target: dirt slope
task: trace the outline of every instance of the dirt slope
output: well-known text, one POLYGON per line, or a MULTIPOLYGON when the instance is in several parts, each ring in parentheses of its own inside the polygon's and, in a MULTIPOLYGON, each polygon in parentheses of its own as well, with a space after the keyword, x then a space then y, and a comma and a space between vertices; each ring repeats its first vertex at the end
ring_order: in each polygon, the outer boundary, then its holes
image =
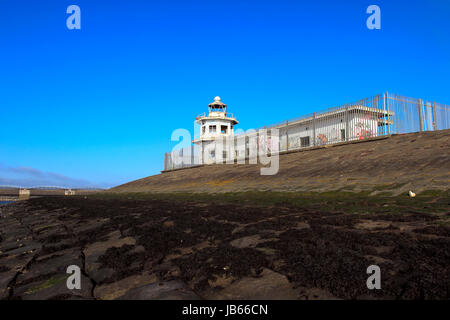
POLYGON ((280 156, 280 168, 278 174, 271 176, 260 176, 260 165, 212 165, 164 173, 137 180, 111 189, 112 192, 236 192, 256 190, 289 191, 329 191, 333 190, 350 191, 371 191, 375 193, 388 191, 396 194, 410 190, 417 192, 434 189, 447 190, 450 183, 450 130, 394 135, 385 139, 344 145, 326 147, 318 149, 287 154, 280 156))

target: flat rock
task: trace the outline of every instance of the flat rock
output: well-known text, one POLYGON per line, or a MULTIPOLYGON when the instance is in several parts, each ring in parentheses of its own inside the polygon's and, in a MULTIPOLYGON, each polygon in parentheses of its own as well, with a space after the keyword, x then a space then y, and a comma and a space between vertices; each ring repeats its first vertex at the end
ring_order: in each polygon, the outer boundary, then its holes
POLYGON ((230 300, 293 300, 298 299, 298 291, 293 288, 291 284, 285 276, 265 268, 259 277, 255 278, 253 277, 249 277, 233 282, 232 284, 220 291, 209 294, 206 294, 205 298, 209 299, 230 300))
POLYGON ((90 220, 83 223, 80 223, 79 221, 65 224, 70 228, 72 228, 74 233, 78 234, 92 231, 100 227, 109 221, 109 218, 105 218, 103 219, 90 220))
POLYGON ((30 234, 29 230, 24 227, 20 226, 19 226, 9 229, 5 229, 4 233, 3 231, 2 233, 2 237, 4 240, 11 241, 16 241, 19 239, 21 239, 29 235, 30 234))
POLYGON ((107 241, 96 242, 89 245, 84 251, 85 259, 85 263, 86 273, 90 274, 99 269, 101 265, 98 261, 98 258, 106 252, 108 248, 117 247, 121 247, 124 245, 135 245, 136 243, 135 239, 131 237, 120 238, 120 231, 116 231, 109 234, 107 241))
POLYGON ((178 280, 173 280, 169 281, 160 282, 142 286, 128 291, 127 293, 119 297, 118 300, 198 300, 201 298, 197 295, 182 282, 178 280))
POLYGON ((299 289, 300 295, 300 299, 305 300, 338 300, 338 298, 336 297, 328 291, 323 289, 317 288, 306 288, 300 287, 299 289))
POLYGON ((9 294, 9 290, 8 286, 11 281, 12 281, 16 274, 16 272, 14 271, 6 271, 8 272, 4 272, 0 273, 0 300, 3 299, 7 298, 9 294))
POLYGON ((72 248, 37 258, 35 262, 30 266, 28 270, 19 275, 17 280, 17 284, 27 281, 40 276, 43 276, 54 273, 65 273, 68 266, 75 265, 82 268, 81 248, 72 248))
POLYGON ((14 297, 19 297, 24 300, 44 300, 51 299, 58 296, 74 296, 88 299, 92 297, 91 293, 93 285, 89 279, 82 275, 81 276, 81 289, 67 289, 67 278, 71 275, 64 273, 54 274, 50 279, 30 283, 26 285, 15 287, 13 294, 14 297))
POLYGON ((360 220, 362 221, 356 224, 355 223, 355 228, 359 229, 363 229, 372 230, 378 228, 386 228, 392 225, 392 221, 380 221, 364 220, 360 220))
POLYGON ((231 245, 237 248, 244 248, 249 247, 253 248, 257 246, 258 244, 270 241, 276 240, 278 239, 270 239, 272 238, 266 239, 261 239, 260 235, 250 235, 252 236, 247 236, 242 238, 236 239, 230 242, 231 245))
POLYGON ((110 300, 115 299, 125 294, 130 290, 134 288, 153 283, 157 282, 158 280, 157 276, 154 274, 143 273, 145 274, 135 275, 131 276, 115 282, 98 286, 94 290, 94 295, 97 299, 106 300, 110 300))
POLYGON ((89 274, 90 278, 94 280, 97 284, 100 283, 104 282, 107 279, 111 277, 114 273, 115 272, 114 269, 110 268, 100 268, 102 269, 97 269, 90 272, 89 274))
POLYGON ((28 254, 35 253, 36 250, 41 249, 42 245, 40 243, 36 242, 28 241, 30 242, 23 243, 23 245, 16 248, 8 251, 2 254, 4 254, 10 256, 18 255, 23 254, 28 254))
POLYGON ((0 258, 0 264, 5 267, 9 268, 11 270, 15 271, 19 271, 23 269, 31 260, 34 256, 34 254, 31 254, 28 253, 24 254, 20 254, 4 256, 5 257, 0 258))

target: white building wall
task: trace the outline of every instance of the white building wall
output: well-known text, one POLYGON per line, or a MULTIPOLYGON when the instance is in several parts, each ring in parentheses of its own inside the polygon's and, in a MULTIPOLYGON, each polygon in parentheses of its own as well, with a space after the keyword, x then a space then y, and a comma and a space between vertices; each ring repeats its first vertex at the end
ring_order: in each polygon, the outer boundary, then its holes
MULTIPOLYGON (((341 117, 316 119, 315 124, 315 137, 314 134, 314 127, 312 121, 303 122, 297 125, 293 124, 288 127, 289 149, 292 149, 311 146, 318 145, 335 142, 346 141, 342 138, 341 131, 346 129, 345 117, 341 117), (303 145, 301 138, 307 138, 303 140, 303 145)), ((280 129, 280 150, 287 150, 286 141, 286 127, 280 129)))
POLYGON ((219 136, 224 136, 228 135, 233 134, 233 127, 230 122, 230 121, 225 120, 221 120, 217 119, 219 120, 210 120, 204 121, 204 122, 200 127, 200 136, 207 139, 219 136), (221 131, 221 127, 226 125, 227 129, 227 133, 222 135, 221 131), (210 132, 210 126, 215 126, 216 128, 216 132, 210 132))
MULTIPOLYGON (((228 119, 220 119, 208 118, 201 121, 200 126, 200 135, 194 144, 199 147, 199 162, 202 163, 209 164, 217 162, 219 163, 228 161, 230 159, 234 159, 234 132, 232 120, 228 119), (226 127, 226 131, 222 133, 222 127, 226 127), (226 144, 226 139, 231 140, 226 144), (215 127, 215 130, 212 128, 215 127)), ((218 116, 224 116, 223 113, 210 112, 209 117, 218 116)))
POLYGON ((322 145, 330 143, 336 143, 345 141, 347 137, 350 140, 366 138, 378 135, 378 121, 374 116, 361 114, 351 114, 350 112, 349 117, 348 133, 345 114, 339 115, 332 117, 315 119, 315 138, 314 135, 314 129, 312 121, 303 122, 297 125, 293 124, 288 127, 280 127, 280 150, 287 150, 287 141, 286 132, 288 129, 289 149, 293 149, 308 146, 306 140, 302 146, 301 138, 309 137, 309 146, 314 146, 314 140, 317 145, 322 145))
POLYGON ((368 114, 363 114, 357 113, 359 114, 352 115, 349 125, 350 129, 350 138, 353 140, 363 139, 378 136, 378 121, 374 115, 368 114))

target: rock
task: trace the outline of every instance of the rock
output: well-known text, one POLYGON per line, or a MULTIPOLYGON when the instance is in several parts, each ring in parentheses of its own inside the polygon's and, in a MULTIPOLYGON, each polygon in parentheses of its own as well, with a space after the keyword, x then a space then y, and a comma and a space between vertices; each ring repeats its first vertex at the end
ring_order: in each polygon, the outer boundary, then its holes
POLYGON ((132 289, 141 286, 157 282, 158 280, 157 276, 154 274, 143 273, 145 274, 135 275, 131 276, 115 282, 98 286, 94 290, 94 295, 97 299, 106 300, 110 300, 115 299, 123 295, 132 289))
POLYGON ((8 288, 9 283, 13 280, 16 274, 16 272, 12 270, 13 271, 9 271, 0 273, 0 300, 7 298, 9 295, 9 286, 8 288))
POLYGON ((84 223, 74 222, 65 224, 72 229, 75 234, 79 234, 88 232, 93 231, 99 228, 111 220, 108 218, 105 218, 101 219, 93 219, 89 220, 84 223))
POLYGON ((91 298, 92 282, 82 274, 81 277, 81 289, 67 289, 67 278, 71 275, 64 273, 58 273, 48 279, 31 283, 21 286, 15 287, 13 294, 14 297, 20 297, 24 300, 44 300, 51 299, 54 297, 65 295, 66 296, 73 296, 85 298, 91 298))
POLYGON ((2 226, 5 230, 2 234, 3 239, 7 241, 16 241, 19 239, 23 239, 23 238, 28 236, 29 234, 29 230, 24 227, 20 225, 15 225, 14 227, 10 227, 2 226))
POLYGON ((252 247, 256 247, 256 246, 260 241, 260 236, 258 235, 250 235, 252 236, 247 236, 242 238, 236 239, 230 242, 230 246, 231 245, 238 248, 252 247))
MULTIPOLYGON (((278 250, 272 248, 260 247, 255 248, 255 249, 265 254, 266 255, 270 256, 274 256, 275 259, 277 254, 278 250)), ((270 258, 272 257, 268 257, 266 258, 270 258)))
POLYGON ((166 221, 163 223, 163 227, 166 228, 170 228, 174 226, 174 222, 172 221, 166 221))
POLYGON ((75 265, 82 268, 81 249, 79 248, 73 248, 53 253, 45 256, 36 258, 36 263, 31 264, 31 265, 27 271, 19 275, 17 279, 17 284, 19 285, 23 282, 27 282, 32 279, 54 273, 66 273, 67 267, 71 265, 75 265))
POLYGON ((164 261, 168 261, 182 257, 182 256, 192 254, 193 252, 202 250, 206 248, 211 247, 213 246, 210 241, 205 241, 198 243, 195 246, 177 248, 175 251, 169 254, 164 257, 164 261))
POLYGON ((9 270, 14 271, 16 272, 20 271, 33 259, 34 255, 35 254, 31 254, 25 253, 27 254, 21 254, 11 255, 4 257, 0 258, 0 264, 5 267, 11 269, 9 270))
POLYGON ((135 245, 136 242, 135 239, 130 237, 120 238, 120 231, 116 231, 109 234, 109 237, 107 241, 96 242, 87 246, 84 251, 85 259, 85 265, 86 271, 89 275, 100 268, 101 264, 97 262, 99 257, 105 253, 108 248, 117 247, 121 247, 124 245, 135 245))
POLYGON ((178 280, 168 281, 155 283, 135 288, 129 291, 125 294, 119 297, 118 300, 197 300, 201 299, 191 290, 185 284, 178 280))
POLYGON ((367 220, 360 220, 360 222, 355 224, 355 228, 359 229, 368 230, 372 230, 380 228, 388 228, 392 223, 392 221, 385 221, 381 220, 377 221, 367 220))
POLYGON ((318 288, 306 288, 300 287, 299 289, 300 295, 300 299, 309 300, 337 300, 339 299, 329 292, 329 291, 318 288))
POLYGON ((111 268, 103 268, 101 269, 95 270, 90 272, 89 274, 90 278, 94 280, 97 283, 102 283, 113 275, 115 271, 111 268))
POLYGON ((33 231, 36 235, 36 238, 40 240, 45 238, 51 235, 65 234, 67 233, 62 224, 60 223, 52 223, 54 224, 49 224, 37 225, 33 227, 33 231))
POLYGON ((68 248, 76 246, 76 242, 72 239, 68 238, 70 239, 64 239, 60 241, 53 243, 48 243, 44 244, 44 248, 43 248, 45 252, 54 252, 62 250, 66 248, 68 248))
POLYGON ((291 300, 298 299, 298 291, 293 289, 291 284, 285 276, 268 269, 264 268, 260 276, 256 278, 252 277, 248 277, 234 282, 222 290, 210 293, 206 293, 205 299, 236 300, 291 300))
POLYGON ((249 247, 253 248, 257 246, 258 244, 270 241, 277 240, 279 240, 273 238, 261 239, 260 235, 250 235, 252 236, 247 236, 242 238, 236 239, 230 242, 231 245, 238 248, 244 248, 249 247))
POLYGON ((131 250, 130 249, 130 254, 137 253, 141 253, 145 252, 145 247, 141 245, 137 245, 136 247, 131 250))
POLYGON ((40 243, 31 241, 30 241, 28 242, 27 242, 22 245, 19 244, 17 248, 16 248, 3 253, 7 255, 9 255, 7 256, 26 254, 31 254, 29 253, 30 251, 33 253, 42 247, 40 243))
POLYGON ((228 286, 237 279, 232 276, 222 275, 214 275, 215 279, 214 280, 208 279, 208 282, 211 287, 221 287, 223 288, 228 286))

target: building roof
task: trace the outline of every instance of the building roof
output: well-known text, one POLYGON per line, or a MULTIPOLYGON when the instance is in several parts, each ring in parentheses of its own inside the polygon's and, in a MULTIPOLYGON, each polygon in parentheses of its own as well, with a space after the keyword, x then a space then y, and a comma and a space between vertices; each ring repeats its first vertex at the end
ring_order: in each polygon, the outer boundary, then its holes
POLYGON ((384 109, 369 107, 361 105, 354 105, 347 108, 341 108, 318 113, 315 114, 315 116, 310 114, 289 120, 269 125, 255 129, 256 131, 263 128, 267 129, 272 128, 283 128, 287 126, 294 126, 299 124, 311 122, 315 119, 316 121, 339 116, 344 115, 347 109, 349 113, 358 114, 370 114, 376 118, 379 126, 389 125, 393 124, 393 120, 388 117, 394 117, 395 112, 386 110, 384 109))

